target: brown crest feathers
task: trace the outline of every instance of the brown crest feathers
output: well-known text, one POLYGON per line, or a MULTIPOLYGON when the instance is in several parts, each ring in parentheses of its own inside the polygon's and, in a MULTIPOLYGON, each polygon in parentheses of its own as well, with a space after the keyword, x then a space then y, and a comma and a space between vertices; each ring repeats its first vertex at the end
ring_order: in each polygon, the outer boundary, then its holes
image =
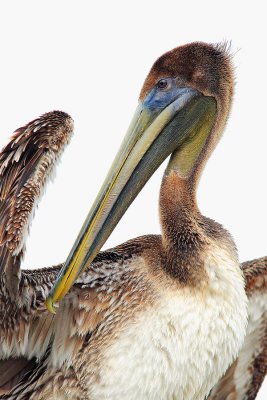
POLYGON ((221 102, 226 97, 225 101, 229 101, 232 95, 234 82, 233 66, 231 60, 230 46, 225 42, 221 44, 209 44, 201 42, 195 42, 175 48, 159 57, 153 65, 145 81, 139 97, 142 101, 158 80, 164 77, 178 77, 177 83, 182 87, 189 86, 198 90, 204 94, 220 98, 221 102))

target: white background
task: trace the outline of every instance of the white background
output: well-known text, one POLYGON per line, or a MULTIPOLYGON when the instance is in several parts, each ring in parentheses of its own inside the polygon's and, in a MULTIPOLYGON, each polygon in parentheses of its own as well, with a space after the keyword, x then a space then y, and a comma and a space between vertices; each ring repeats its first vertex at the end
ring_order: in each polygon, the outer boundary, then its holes
MULTIPOLYGON (((33 223, 24 267, 46 266, 64 261, 116 152, 137 104, 138 94, 144 79, 154 60, 164 52, 178 45, 193 41, 219 42, 225 39, 232 40, 237 83, 234 107, 224 136, 206 168, 199 190, 199 204, 203 213, 224 224, 233 234, 238 247, 241 261, 267 255, 265 226, 267 220, 266 209, 267 194, 266 185, 266 95, 267 91, 266 74, 267 69, 266 48, 266 10, 262 1, 247 2, 215 1, 107 1, 8 1, 0 4, 1 63, 0 68, 0 146, 4 145, 10 135, 16 128, 43 113, 55 109, 61 109, 71 114, 75 121, 75 134, 70 147, 66 150, 57 174, 56 184, 50 184, 33 223)), ((158 220, 158 193, 163 170, 163 166, 153 177, 128 211, 105 246, 109 247, 141 234, 160 232, 158 220)), ((266 385, 257 398, 266 399, 267 389, 266 385)))

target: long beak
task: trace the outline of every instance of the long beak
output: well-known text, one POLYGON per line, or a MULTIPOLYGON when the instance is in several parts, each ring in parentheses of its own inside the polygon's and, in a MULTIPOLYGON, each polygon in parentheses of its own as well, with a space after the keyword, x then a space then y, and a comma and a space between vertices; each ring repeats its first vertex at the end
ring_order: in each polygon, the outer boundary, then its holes
POLYGON ((148 180, 164 160, 198 129, 206 115, 214 105, 214 98, 206 97, 192 89, 182 89, 180 93, 173 102, 163 109, 150 109, 141 102, 138 107, 119 151, 100 191, 84 223, 64 266, 63 266, 46 302, 47 307, 51 312, 55 312, 53 303, 62 299, 82 272, 94 259, 127 209, 148 180))

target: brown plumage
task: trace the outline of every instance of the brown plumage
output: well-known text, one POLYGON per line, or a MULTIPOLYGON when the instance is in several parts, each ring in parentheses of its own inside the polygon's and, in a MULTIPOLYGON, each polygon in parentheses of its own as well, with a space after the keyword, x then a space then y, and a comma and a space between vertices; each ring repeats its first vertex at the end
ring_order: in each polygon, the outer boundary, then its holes
MULTIPOLYGON (((21 400, 62 399, 164 399, 169 398, 202 399, 233 360, 234 350, 228 351, 228 340, 221 342, 217 330, 213 326, 216 320, 229 330, 230 340, 236 340, 233 321, 225 322, 221 315, 221 306, 228 305, 230 315, 239 304, 226 303, 231 296, 237 301, 242 298, 242 276, 237 262, 235 246, 228 232, 220 225, 202 215, 198 209, 195 197, 196 187, 202 168, 220 136, 229 112, 233 87, 231 63, 228 53, 224 47, 195 43, 175 49, 160 58, 153 67, 143 87, 140 97, 142 101, 162 77, 176 77, 178 88, 186 85, 216 99, 216 118, 206 137, 203 130, 213 117, 210 113, 197 128, 201 134, 187 138, 173 154, 162 183, 160 197, 160 214, 163 236, 151 235, 134 239, 106 252, 100 253, 80 277, 59 305, 56 315, 49 314, 45 306, 45 301, 61 266, 29 271, 19 271, 25 236, 36 203, 57 159, 73 130, 73 121, 67 114, 57 111, 46 114, 17 131, 0 156, 0 214, 1 218, 0 237, 0 369, 0 398, 21 400), (186 345, 202 339, 201 334, 196 334, 202 326, 202 320, 212 324, 203 330, 203 341, 197 346, 192 357, 186 345), (180 364, 176 344, 185 343, 178 351, 191 357, 191 364, 180 364), (219 267, 226 259, 233 271, 228 277, 219 267), (194 154, 189 168, 184 174, 184 161, 187 153, 194 154), (225 346, 226 359, 221 370, 220 355, 225 356, 221 346, 225 346), (232 275, 240 287, 235 288, 231 281, 232 275), (220 273, 227 283, 220 286, 220 273), (220 369, 214 382, 213 370, 220 369), (201 346, 205 347, 205 342, 210 343, 203 354, 201 346), (182 389, 176 387, 176 381, 181 382, 182 389), (192 312, 193 321, 186 323, 192 312), (206 332, 214 332, 212 340, 206 332), (201 369, 195 360, 202 360, 201 369), (195 331, 190 329, 199 323, 195 331), (198 314, 198 305, 203 314, 198 314), (213 313, 208 320, 209 310, 213 313)), ((254 399, 266 371, 266 306, 254 319, 253 313, 249 314, 249 327, 260 326, 251 350, 251 341, 245 342, 238 358, 224 380, 213 389, 211 397, 218 400, 229 394, 238 395, 240 388, 236 383, 239 378, 233 371, 239 372, 238 363, 242 362, 242 352, 251 352, 245 368, 249 375, 244 384, 250 399, 254 399)), ((267 258, 244 264, 243 269, 246 281, 246 290, 250 300, 266 289, 267 258)))

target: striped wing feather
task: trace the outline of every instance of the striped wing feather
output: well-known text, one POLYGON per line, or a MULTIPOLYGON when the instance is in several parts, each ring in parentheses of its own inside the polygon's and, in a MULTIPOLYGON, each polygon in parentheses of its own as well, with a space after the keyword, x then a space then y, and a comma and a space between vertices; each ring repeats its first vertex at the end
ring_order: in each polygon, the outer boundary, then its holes
POLYGON ((73 122, 70 116, 64 112, 54 111, 43 115, 39 118, 34 120, 16 131, 7 145, 0 153, 0 263, 0 273, 5 273, 6 277, 6 283, 9 287, 10 293, 14 295, 18 287, 21 257, 23 256, 25 240, 30 221, 33 216, 35 208, 48 178, 51 174, 56 161, 70 138, 73 130, 73 122))
MULTIPOLYGON (((31 327, 34 326, 37 333, 40 316, 44 311, 43 300, 52 284, 51 280, 55 278, 58 269, 51 269, 51 273, 40 272, 38 275, 23 273, 21 278, 20 266, 25 247, 25 238, 38 201, 46 183, 53 170, 56 161, 69 141, 73 131, 73 121, 69 115, 60 111, 53 111, 45 114, 15 131, 10 141, 0 152, 0 359, 0 387, 4 385, 9 381, 16 382, 15 376, 20 376, 20 371, 27 371, 30 363, 22 357, 26 352, 28 345, 28 337, 31 327), (12 361, 11 357, 17 357, 16 362, 12 361)), ((52 319, 48 314, 47 318, 52 319)))

